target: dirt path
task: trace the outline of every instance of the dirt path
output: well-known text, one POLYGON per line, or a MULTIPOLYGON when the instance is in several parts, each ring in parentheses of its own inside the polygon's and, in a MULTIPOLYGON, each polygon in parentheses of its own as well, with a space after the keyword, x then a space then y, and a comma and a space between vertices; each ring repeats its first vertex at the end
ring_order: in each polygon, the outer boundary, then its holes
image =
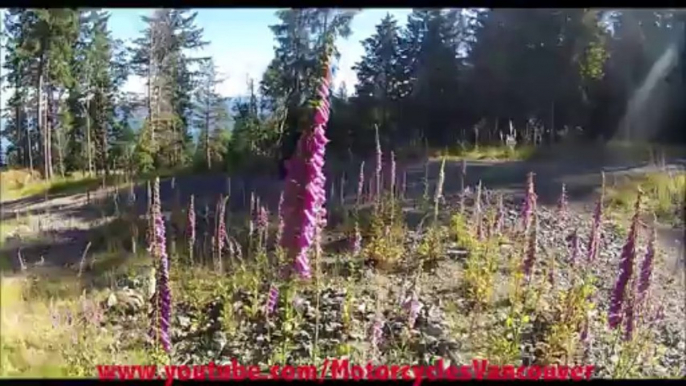
MULTIPOLYGON (((111 199, 105 191, 90 195, 84 194, 52 198, 46 201, 20 200, 3 205, 2 219, 6 221, 31 213, 29 225, 24 225, 21 231, 5 230, 5 234, 14 234, 2 249, 11 251, 21 247, 23 256, 28 263, 40 261, 42 256, 46 264, 55 265, 73 264, 80 259, 81 252, 86 246, 89 232, 103 224, 102 211, 92 202, 111 199), (27 242, 32 232, 44 234, 43 239, 27 242)), ((573 160, 538 162, 469 162, 467 184, 473 186, 480 181, 490 190, 522 196, 526 173, 532 170, 536 175, 536 187, 540 203, 544 205, 554 205, 559 195, 561 183, 566 183, 572 210, 589 213, 596 197, 595 191, 601 184, 600 172, 604 169, 608 182, 622 174, 647 172, 652 168, 644 164, 634 164, 623 161, 607 162, 600 164, 583 159, 573 160)), ((206 204, 213 209, 218 196, 230 194, 230 207, 234 211, 246 208, 251 190, 272 208, 276 207, 283 182, 266 177, 248 178, 228 178, 222 175, 198 175, 164 180, 161 184, 161 194, 165 208, 170 208, 173 202, 187 203, 190 195, 195 195, 196 205, 199 210, 206 204)), ((661 247, 670 258, 668 264, 676 271, 684 266, 683 230, 664 228, 659 233, 661 247)), ((423 193, 424 164, 399 166, 407 172, 407 196, 419 198, 423 193)), ((446 167, 446 178, 444 188, 446 194, 457 193, 460 188, 460 162, 447 162, 446 167)), ((147 189, 143 186, 137 186, 135 192, 139 212, 144 213, 147 201, 147 189)), ((428 164, 430 181, 435 181, 441 162, 433 161, 428 164)), ((686 160, 669 160, 670 167, 683 169, 686 160)), ((347 194, 354 194, 356 182, 347 184, 347 194)), ((122 201, 126 199, 126 192, 120 192, 122 201)), ((357 176, 357 171, 351 171, 349 175, 357 176)))

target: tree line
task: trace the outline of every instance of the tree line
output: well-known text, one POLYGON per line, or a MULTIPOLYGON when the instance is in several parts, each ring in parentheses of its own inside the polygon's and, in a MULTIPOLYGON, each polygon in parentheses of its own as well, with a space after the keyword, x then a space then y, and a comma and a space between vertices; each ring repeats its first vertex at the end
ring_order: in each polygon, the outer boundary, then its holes
MULTIPOLYGON (((330 155, 342 158, 365 155, 373 150, 377 127, 384 148, 435 147, 498 142, 509 136, 521 143, 554 143, 564 137, 683 140, 684 62, 684 18, 675 10, 531 9, 413 9, 404 26, 390 14, 380 20, 373 35, 363 39, 364 55, 354 67, 358 81, 351 93, 343 83, 332 93, 332 110, 328 130, 330 155), (641 102, 654 115, 630 114, 635 93, 655 78, 647 101, 641 102), (656 66, 672 46, 679 55, 656 76, 656 66)), ((277 11, 278 22, 270 27, 275 39, 274 57, 260 80, 249 80, 248 94, 229 111, 226 99, 216 91, 221 79, 211 58, 198 56, 197 51, 208 44, 192 10, 162 8, 143 18, 147 27, 136 40, 127 43, 112 37, 108 25, 109 13, 101 9, 9 9, 5 11, 3 79, 6 83, 3 136, 7 143, 6 164, 39 170, 47 179, 79 171, 103 174, 122 169, 139 172, 162 168, 196 167, 223 170, 289 157, 300 132, 309 125, 311 101, 321 74, 321 48, 352 36, 350 25, 358 11, 331 9, 288 9, 277 11), (132 74, 145 80, 146 90, 142 95, 121 92, 121 87, 132 74), (132 127, 132 117, 142 110, 146 114, 140 125, 132 127)))

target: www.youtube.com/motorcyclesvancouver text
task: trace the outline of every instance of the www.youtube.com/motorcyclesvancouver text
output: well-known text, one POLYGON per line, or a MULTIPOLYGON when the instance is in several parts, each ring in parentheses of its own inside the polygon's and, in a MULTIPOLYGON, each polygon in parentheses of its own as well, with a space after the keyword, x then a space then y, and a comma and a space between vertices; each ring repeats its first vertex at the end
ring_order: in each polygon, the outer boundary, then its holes
POLYGON ((244 365, 234 359, 228 364, 217 364, 212 362, 206 365, 168 365, 160 368, 154 365, 147 366, 135 365, 101 365, 97 367, 99 378, 104 380, 157 379, 166 379, 166 385, 170 386, 174 380, 215 380, 219 381, 240 380, 414 380, 413 386, 419 386, 423 380, 509 380, 588 380, 593 376, 594 365, 574 365, 522 366, 490 364, 486 359, 474 359, 471 364, 459 365, 447 364, 441 359, 431 366, 413 365, 403 365, 355 364, 346 359, 326 359, 320 366, 310 365, 274 365, 268 368, 266 372, 257 365, 244 365))

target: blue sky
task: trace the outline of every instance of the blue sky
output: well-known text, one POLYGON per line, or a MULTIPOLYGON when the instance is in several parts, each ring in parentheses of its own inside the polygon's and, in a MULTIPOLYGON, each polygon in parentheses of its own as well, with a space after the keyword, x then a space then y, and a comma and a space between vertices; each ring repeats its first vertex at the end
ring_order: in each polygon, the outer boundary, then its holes
MULTIPOLYGON (((247 88, 246 84, 249 77, 259 80, 273 55, 274 41, 273 36, 268 26, 276 23, 275 9, 215 9, 204 8, 195 10, 199 13, 195 22, 204 29, 205 40, 209 41, 209 45, 198 52, 198 56, 211 56, 225 80, 219 87, 219 92, 225 96, 245 95, 247 88)), ((341 39, 337 43, 341 56, 335 81, 335 86, 344 81, 349 91, 353 91, 356 79, 352 66, 360 59, 364 51, 360 41, 372 35, 376 25, 389 12, 404 26, 411 9, 384 9, 376 8, 363 10, 353 20, 351 26, 353 34, 346 40, 341 39)), ((140 16, 150 14, 153 9, 111 9, 110 28, 114 37, 126 40, 138 37, 145 26, 140 16)), ((124 88, 128 91, 142 92, 144 87, 142 80, 132 76, 124 88)))

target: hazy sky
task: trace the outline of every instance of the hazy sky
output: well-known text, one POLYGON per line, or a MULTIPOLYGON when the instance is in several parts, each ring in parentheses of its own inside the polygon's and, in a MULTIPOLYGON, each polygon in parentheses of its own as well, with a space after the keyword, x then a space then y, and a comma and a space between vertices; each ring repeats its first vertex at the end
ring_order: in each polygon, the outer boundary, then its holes
MULTIPOLYGON (((219 71, 226 80, 220 86, 218 91, 225 96, 245 95, 247 88, 247 78, 251 77, 259 81, 263 73, 273 56, 274 38, 268 26, 276 23, 275 9, 215 9, 203 8, 197 10, 196 24, 204 28, 204 36, 209 45, 198 52, 198 56, 212 56, 219 71)), ((405 23, 411 9, 367 9, 358 14, 351 23, 352 35, 346 40, 339 40, 337 44, 341 55, 335 82, 336 88, 343 80, 350 92, 357 81, 352 67, 360 58, 364 52, 360 41, 372 35, 376 26, 387 13, 394 15, 402 27, 405 23)), ((140 16, 150 14, 153 9, 111 9, 110 28, 114 37, 126 40, 138 37, 145 26, 140 16)), ((142 92, 144 88, 144 82, 139 78, 132 76, 125 87, 126 90, 142 92)))

